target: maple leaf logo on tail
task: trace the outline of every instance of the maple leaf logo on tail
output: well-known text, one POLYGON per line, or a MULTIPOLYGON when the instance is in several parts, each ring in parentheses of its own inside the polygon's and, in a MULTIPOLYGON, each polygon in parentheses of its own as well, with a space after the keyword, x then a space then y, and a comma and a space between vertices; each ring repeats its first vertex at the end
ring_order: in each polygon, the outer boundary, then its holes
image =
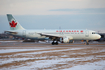
POLYGON ((11 27, 16 27, 17 23, 14 22, 16 21, 11 21, 13 22, 9 23, 11 27))

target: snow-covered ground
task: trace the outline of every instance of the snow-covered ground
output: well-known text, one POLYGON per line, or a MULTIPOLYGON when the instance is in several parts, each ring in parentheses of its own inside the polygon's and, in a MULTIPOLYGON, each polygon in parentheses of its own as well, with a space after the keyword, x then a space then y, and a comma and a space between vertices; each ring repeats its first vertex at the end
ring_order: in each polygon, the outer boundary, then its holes
POLYGON ((88 63, 83 65, 78 65, 70 68, 64 69, 62 70, 105 70, 105 61, 102 60, 102 61, 92 63, 88 63))
MULTIPOLYGON (((18 42, 16 41, 0 41, 1 42, 18 42)), ((20 42, 22 42, 21 40, 20 42)))
POLYGON ((0 49, 0 70, 40 70, 38 69, 45 70, 55 70, 53 69, 58 70, 105 70, 105 49, 100 49, 98 46, 97 48, 95 47, 85 48, 87 47, 77 48, 79 47, 72 48, 74 47, 70 48, 72 47, 68 48, 70 47, 64 48, 50 48, 52 47, 48 48, 44 47, 45 48, 29 49, 0 49))
POLYGON ((41 50, 39 49, 0 49, 0 53, 8 53, 15 52, 28 51, 37 50, 41 50))
POLYGON ((15 52, 28 51, 32 51, 41 50, 52 49, 54 48, 39 48, 35 49, 0 49, 0 53, 8 53, 15 52))

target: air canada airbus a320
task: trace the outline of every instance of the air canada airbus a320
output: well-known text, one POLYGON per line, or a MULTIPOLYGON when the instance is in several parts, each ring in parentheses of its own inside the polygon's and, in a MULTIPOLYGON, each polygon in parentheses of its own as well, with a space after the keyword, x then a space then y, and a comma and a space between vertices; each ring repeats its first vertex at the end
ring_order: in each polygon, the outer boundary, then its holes
POLYGON ((90 30, 78 29, 61 29, 47 30, 43 29, 45 30, 28 30, 23 28, 15 19, 11 14, 7 14, 8 22, 9 20, 10 30, 5 31, 6 33, 11 34, 15 36, 18 36, 26 39, 30 39, 39 40, 37 39, 41 40, 39 39, 44 39, 48 38, 52 40, 52 45, 58 45, 58 42, 68 43, 70 40, 86 40, 86 44, 89 45, 88 41, 90 40, 94 40, 99 39, 102 37, 94 31, 90 30))

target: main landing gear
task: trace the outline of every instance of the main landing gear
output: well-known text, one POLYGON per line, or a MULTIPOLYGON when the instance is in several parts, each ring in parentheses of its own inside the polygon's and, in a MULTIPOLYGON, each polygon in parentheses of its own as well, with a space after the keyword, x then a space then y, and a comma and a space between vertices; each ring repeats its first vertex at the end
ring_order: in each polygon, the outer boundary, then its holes
POLYGON ((53 40, 52 45, 58 45, 58 41, 53 40))

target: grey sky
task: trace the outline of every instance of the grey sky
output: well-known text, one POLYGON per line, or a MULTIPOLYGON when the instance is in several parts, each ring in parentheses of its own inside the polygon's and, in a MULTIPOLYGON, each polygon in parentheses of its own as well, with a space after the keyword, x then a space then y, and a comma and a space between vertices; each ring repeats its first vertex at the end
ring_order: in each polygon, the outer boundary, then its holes
POLYGON ((48 29, 53 29, 61 27, 61 28, 77 29, 87 29, 100 30, 104 31, 105 29, 105 0, 0 0, 0 32, 2 32, 9 29, 9 26, 6 15, 8 13, 13 14, 13 15, 24 28, 28 29, 32 29, 36 28, 41 29, 45 28, 48 29))
POLYGON ((76 13, 71 11, 67 12, 69 11, 50 11, 48 10, 59 9, 80 9, 95 8, 105 8, 105 0, 0 0, 0 15, 5 15, 7 13, 11 13, 15 15, 28 15, 26 14, 31 15, 59 15, 68 14, 66 15, 71 14, 78 14, 80 13, 76 13))

